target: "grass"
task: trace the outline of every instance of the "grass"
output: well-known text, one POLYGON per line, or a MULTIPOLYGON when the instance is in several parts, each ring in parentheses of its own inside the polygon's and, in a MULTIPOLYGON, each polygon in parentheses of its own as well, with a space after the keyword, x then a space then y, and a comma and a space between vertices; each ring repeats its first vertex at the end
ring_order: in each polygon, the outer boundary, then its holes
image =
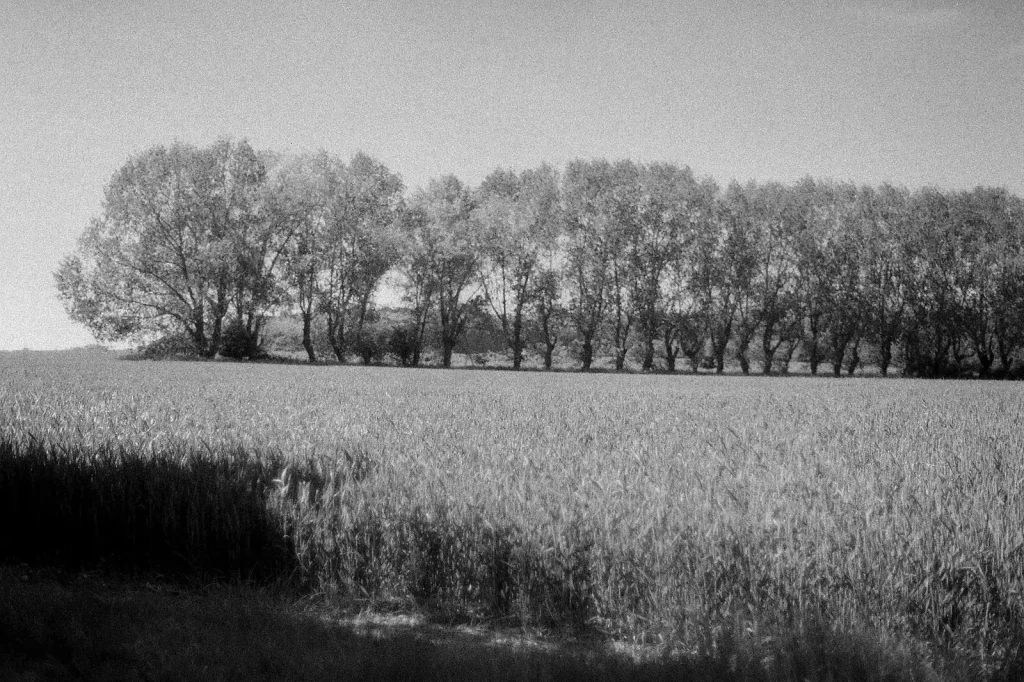
POLYGON ((126 362, 36 354, 0 359, 0 507, 12 532, 0 546, 6 559, 78 570, 94 566, 193 582, 200 576, 287 589, 371 611, 427 613, 438 622, 528 628, 598 640, 697 666, 714 664, 740 679, 875 679, 1012 678, 1021 673, 1019 643, 1024 637, 1024 460, 1024 390, 1019 384, 830 379, 516 374, 352 367, 126 362), (54 550, 61 532, 78 541, 64 557, 54 550))
POLYGON ((297 599, 282 591, 213 584, 185 589, 91 573, 75 574, 0 565, 0 679, 9 680, 261 680, 525 680, 767 680, 784 679, 881 680, 936 679, 934 674, 905 651, 823 632, 807 640, 783 639, 754 647, 722 637, 717 648, 686 658, 641 658, 603 648, 592 641, 548 638, 545 642, 514 631, 475 627, 440 627, 422 618, 376 616, 342 610, 321 599, 297 599))

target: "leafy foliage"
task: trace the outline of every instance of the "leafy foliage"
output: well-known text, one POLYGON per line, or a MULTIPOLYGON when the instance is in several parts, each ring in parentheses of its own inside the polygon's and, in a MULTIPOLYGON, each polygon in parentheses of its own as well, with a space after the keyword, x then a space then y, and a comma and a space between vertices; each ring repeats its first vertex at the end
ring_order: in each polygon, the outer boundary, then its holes
MULTIPOLYGON (((1013 376, 1024 351, 1024 201, 999 188, 980 188, 967 192, 863 186, 807 177, 793 184, 732 182, 723 190, 712 180, 672 164, 574 160, 560 173, 546 165, 521 171, 496 169, 475 189, 448 175, 405 197, 402 179, 362 152, 346 162, 327 153, 289 157, 253 150, 247 143, 224 140, 204 149, 181 144, 147 150, 129 160, 110 180, 103 209, 54 276, 68 313, 102 340, 146 339, 173 333, 188 334, 204 356, 222 353, 227 324, 242 323, 247 340, 257 342, 270 316, 294 314, 302 321, 302 346, 310 362, 318 361, 316 331, 323 328, 329 353, 339 362, 368 349, 362 335, 385 280, 405 300, 410 364, 419 365, 428 344, 436 344, 445 367, 483 309, 502 331, 515 370, 521 368, 531 347, 540 351, 549 370, 558 347, 569 350, 587 370, 607 356, 618 371, 635 359, 642 370, 676 369, 676 357, 685 356, 694 372, 709 355, 718 373, 734 358, 745 374, 759 361, 763 373, 787 372, 794 358, 805 361, 813 375, 829 364, 834 374, 854 373, 871 361, 885 375, 897 363, 905 374, 926 376, 1013 376)), ((233 347, 228 354, 248 358, 255 354, 233 347)))

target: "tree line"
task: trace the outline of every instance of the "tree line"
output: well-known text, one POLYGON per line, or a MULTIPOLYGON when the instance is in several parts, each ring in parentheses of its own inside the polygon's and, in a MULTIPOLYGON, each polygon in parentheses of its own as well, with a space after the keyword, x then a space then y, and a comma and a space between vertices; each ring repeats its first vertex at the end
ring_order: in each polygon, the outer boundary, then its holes
POLYGON ((103 208, 55 274, 58 292, 70 316, 102 340, 149 340, 168 335, 184 336, 197 354, 257 355, 264 326, 273 315, 292 313, 302 322, 302 345, 311 363, 319 360, 313 336, 321 330, 336 361, 347 361, 374 315, 375 295, 390 272, 402 294, 405 319, 391 331, 390 345, 403 364, 420 365, 425 347, 436 342, 445 368, 473 321, 487 314, 502 333, 516 370, 533 349, 550 369, 557 349, 566 349, 586 371, 599 355, 611 355, 618 370, 633 356, 645 371, 711 363, 718 373, 734 358, 744 372, 785 373, 795 357, 807 362, 811 371, 854 372, 868 358, 886 375, 896 366, 909 375, 944 376, 972 370, 983 376, 1012 374, 1024 348, 1024 201, 1002 188, 954 192, 818 180, 718 184, 674 164, 577 159, 559 171, 547 165, 521 171, 498 169, 472 188, 450 174, 408 194, 399 176, 362 152, 346 161, 328 153, 289 156, 254 150, 246 141, 223 140, 204 148, 180 143, 153 147, 129 159, 106 186, 103 208))

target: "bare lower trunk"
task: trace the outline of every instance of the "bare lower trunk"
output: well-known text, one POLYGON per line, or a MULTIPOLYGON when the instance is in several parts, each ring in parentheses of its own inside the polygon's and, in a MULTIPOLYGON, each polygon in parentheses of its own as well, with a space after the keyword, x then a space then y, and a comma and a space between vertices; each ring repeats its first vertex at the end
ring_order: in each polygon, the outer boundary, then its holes
POLYGON ((761 343, 763 356, 762 367, 762 373, 766 376, 771 374, 774 355, 776 351, 777 346, 773 346, 772 340, 774 335, 774 323, 768 319, 762 332, 761 343))
POLYGON ((316 356, 311 337, 311 322, 312 316, 311 312, 303 312, 303 333, 302 344, 307 353, 310 364, 316 362, 316 356))
POLYGON ((702 359, 699 354, 696 353, 692 354, 687 354, 688 359, 691 371, 693 374, 697 374, 699 371, 700 363, 702 359))
POLYGON ((589 339, 582 341, 581 352, 582 369, 585 371, 590 370, 594 356, 593 342, 589 339))
POLYGON ((983 378, 989 377, 991 373, 991 368, 994 362, 994 354, 990 352, 979 352, 977 355, 981 368, 980 366, 979 376, 983 378))
POLYGON ((892 342, 889 340, 883 340, 880 346, 880 357, 879 364, 880 372, 883 377, 888 375, 888 370, 890 366, 892 357, 892 342))
POLYGON ((346 364, 346 355, 344 346, 335 337, 330 339, 330 344, 338 362, 342 364, 346 364))
POLYGON ((712 355, 715 366, 715 373, 720 374, 724 373, 724 364, 725 360, 726 344, 717 342, 713 340, 712 343, 712 355))
POLYGON ((860 364, 861 360, 859 353, 859 346, 860 340, 858 339, 853 344, 850 349, 850 354, 847 366, 847 372, 848 376, 853 376, 860 364))
POLYGON ((524 353, 522 313, 521 308, 516 310, 513 326, 513 332, 511 342, 513 357, 513 370, 520 370, 522 365, 524 353))
POLYGON ((427 322, 426 313, 423 313, 414 331, 414 345, 412 355, 411 366, 415 367, 420 365, 426 333, 426 328, 427 322))
POLYGON ((649 336, 645 342, 643 362, 642 367, 643 371, 648 372, 653 369, 654 359, 654 338, 649 336))
POLYGON ((742 343, 738 349, 736 354, 741 366, 741 370, 744 375, 749 375, 750 367, 749 359, 747 356, 747 352, 748 348, 746 343, 742 343))

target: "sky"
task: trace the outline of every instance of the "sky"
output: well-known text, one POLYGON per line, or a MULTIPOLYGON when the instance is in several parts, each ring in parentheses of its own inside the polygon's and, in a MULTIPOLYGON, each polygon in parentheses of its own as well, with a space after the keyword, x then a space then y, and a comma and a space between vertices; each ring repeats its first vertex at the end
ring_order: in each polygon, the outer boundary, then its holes
POLYGON ((101 213, 104 187, 126 160, 152 146, 182 141, 205 146, 226 135, 278 153, 326 150, 347 158, 359 150, 377 157, 414 189, 445 173, 475 185, 496 167, 524 169, 546 162, 559 167, 578 157, 674 162, 726 185, 730 180, 794 180, 804 176, 955 190, 990 184, 1024 195, 1024 3, 1019 0, 663 0, 522 0, 336 2, 123 0, 0 0, 0 350, 68 348, 94 342, 86 330, 68 319, 56 294, 53 273, 91 220, 101 213))

